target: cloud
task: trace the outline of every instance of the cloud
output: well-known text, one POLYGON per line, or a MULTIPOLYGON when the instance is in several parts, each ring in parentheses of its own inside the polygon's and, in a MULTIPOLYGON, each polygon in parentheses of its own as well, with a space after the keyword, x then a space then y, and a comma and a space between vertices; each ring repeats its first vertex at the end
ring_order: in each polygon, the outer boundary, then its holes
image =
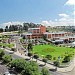
POLYGON ((58 14, 60 18, 59 19, 55 19, 55 21, 50 21, 52 20, 48 21, 43 21, 40 23, 46 26, 70 26, 68 25, 73 26, 74 26, 74 21, 75 19, 66 14, 61 13, 63 14, 58 14))
POLYGON ((50 22, 46 21, 42 21, 41 25, 42 24, 45 26, 50 26, 50 22))
POLYGON ((63 14, 58 14, 60 18, 61 17, 59 20, 60 21, 68 21, 70 18, 70 16, 66 14, 62 13, 63 14))
POLYGON ((70 16, 64 13, 61 14, 57 14, 61 17, 68 17, 70 16))
POLYGON ((0 27, 3 27, 13 25, 19 25, 17 24, 23 25, 23 22, 15 21, 17 22, 9 22, 0 24, 0 27))
POLYGON ((66 5, 75 5, 75 0, 68 0, 66 3, 66 5))
POLYGON ((58 26, 74 26, 74 21, 70 22, 66 22, 65 20, 65 22, 61 21, 45 21, 47 22, 43 21, 40 23, 45 26, 53 26, 51 27, 58 26))

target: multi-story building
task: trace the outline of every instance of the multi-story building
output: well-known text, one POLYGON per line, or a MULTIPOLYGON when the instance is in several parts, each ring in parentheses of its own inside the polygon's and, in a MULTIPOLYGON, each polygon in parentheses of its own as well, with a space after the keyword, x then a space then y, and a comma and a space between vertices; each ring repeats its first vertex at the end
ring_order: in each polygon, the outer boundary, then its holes
POLYGON ((42 26, 40 26, 37 28, 30 28, 28 29, 28 33, 24 34, 23 34, 26 38, 31 39, 35 39, 42 38, 44 33, 46 32, 46 27, 41 25, 42 26))
POLYGON ((75 36, 70 32, 46 32, 46 27, 41 25, 42 26, 40 26, 36 28, 30 28, 28 29, 28 33, 24 34, 23 35, 28 39, 39 39, 43 37, 43 35, 47 37, 45 38, 52 40, 52 39, 59 40, 57 39, 68 40, 75 40, 75 36))

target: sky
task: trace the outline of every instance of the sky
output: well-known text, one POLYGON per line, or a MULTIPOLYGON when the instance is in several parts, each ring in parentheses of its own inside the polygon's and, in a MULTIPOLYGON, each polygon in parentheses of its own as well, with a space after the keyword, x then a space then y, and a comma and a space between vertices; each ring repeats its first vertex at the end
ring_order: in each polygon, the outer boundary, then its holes
POLYGON ((73 0, 0 0, 0 28, 3 27, 5 27, 7 25, 9 26, 11 24, 23 24, 23 22, 30 22, 42 24, 46 26, 58 26, 58 25, 60 26, 67 25, 65 26, 70 25, 74 25, 74 21, 75 9, 74 10, 75 1, 73 0))

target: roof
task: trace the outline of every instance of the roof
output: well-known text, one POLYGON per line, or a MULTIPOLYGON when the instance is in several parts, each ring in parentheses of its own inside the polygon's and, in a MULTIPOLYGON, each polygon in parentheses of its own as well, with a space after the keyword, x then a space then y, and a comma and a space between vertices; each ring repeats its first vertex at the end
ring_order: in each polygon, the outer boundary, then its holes
POLYGON ((63 34, 67 32, 65 32, 46 32, 43 34, 63 34))
POLYGON ((75 42, 71 43, 74 44, 75 44, 75 42))
POLYGON ((54 42, 63 42, 65 40, 58 39, 60 40, 51 41, 54 42))
POLYGON ((41 29, 39 28, 28 28, 28 30, 33 29, 41 29))
POLYGON ((23 33, 23 35, 32 35, 32 33, 23 33))
POLYGON ((66 36, 64 37, 60 37, 60 39, 66 39, 71 38, 75 38, 75 36, 66 36))

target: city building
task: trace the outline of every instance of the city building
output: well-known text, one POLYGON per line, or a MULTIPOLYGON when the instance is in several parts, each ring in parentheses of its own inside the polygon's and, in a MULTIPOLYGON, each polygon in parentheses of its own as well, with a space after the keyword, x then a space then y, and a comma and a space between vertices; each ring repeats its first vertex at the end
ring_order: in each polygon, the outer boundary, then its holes
POLYGON ((23 37, 24 35, 26 39, 40 39, 44 36, 46 36, 47 39, 52 40, 60 40, 58 39, 63 40, 71 40, 71 41, 75 40, 75 37, 72 32, 46 32, 46 27, 42 25, 36 28, 30 28, 28 29, 28 33, 23 33, 23 37))

